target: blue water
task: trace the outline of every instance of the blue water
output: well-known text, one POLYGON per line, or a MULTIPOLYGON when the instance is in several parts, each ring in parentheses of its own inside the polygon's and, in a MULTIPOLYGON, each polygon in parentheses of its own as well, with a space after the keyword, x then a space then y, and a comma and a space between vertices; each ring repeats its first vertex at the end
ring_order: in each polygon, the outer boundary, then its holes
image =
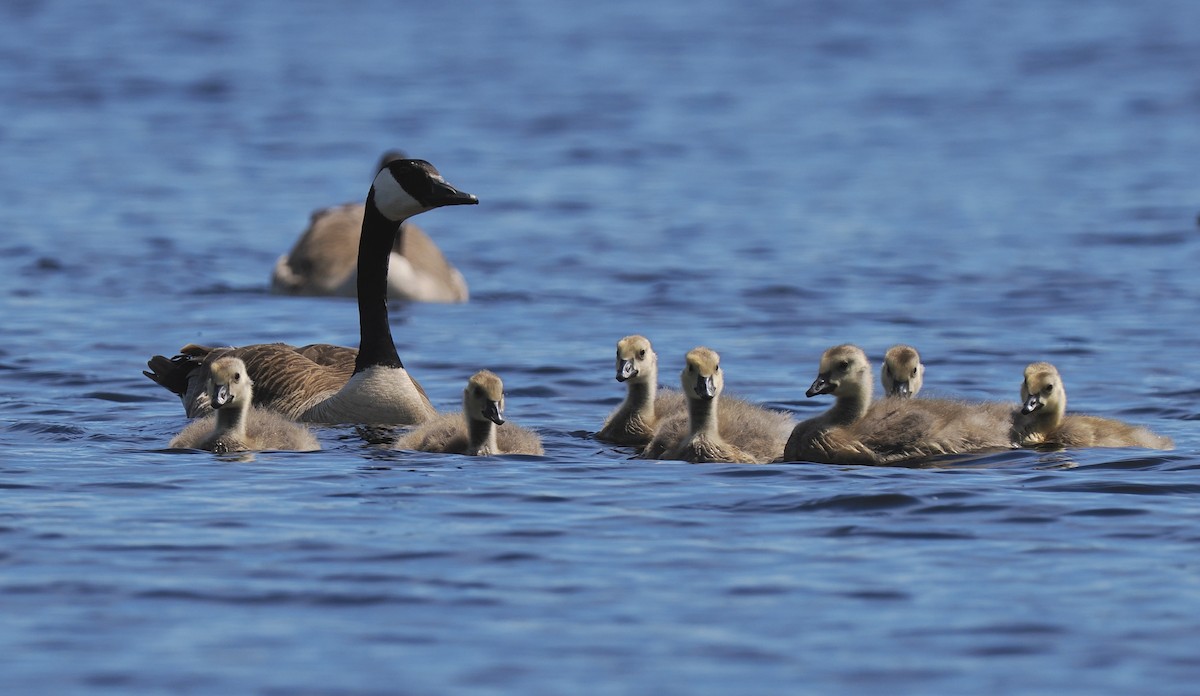
POLYGON ((142 8, 31 0, 0 5, 0 542, 0 691, 7 693, 515 694, 934 693, 1190 693, 1200 677, 1200 468, 1196 370, 1200 189, 1200 5, 1192 2, 692 2, 316 3, 178 3, 142 8), (429 160, 482 204, 431 212, 419 220, 471 282, 470 304, 393 306, 393 329, 401 355, 441 408, 454 408, 467 375, 485 366, 506 378, 509 417, 542 433, 548 456, 475 459, 388 451, 373 430, 321 428, 321 453, 266 453, 247 460, 164 450, 184 422, 179 402, 139 374, 147 357, 190 343, 357 342, 353 301, 267 295, 268 272, 318 207, 364 197, 375 157, 392 146, 429 160), (1028 451, 938 460, 932 468, 865 468, 793 464, 756 467, 647 462, 589 438, 622 396, 610 362, 616 339, 637 331, 655 341, 669 383, 686 350, 703 343, 722 353, 728 391, 809 417, 829 403, 803 397, 824 347, 855 341, 877 359, 893 341, 922 349, 930 393, 1014 401, 1025 363, 1049 359, 1062 370, 1073 409, 1141 423, 1176 439, 1177 450, 1028 451))

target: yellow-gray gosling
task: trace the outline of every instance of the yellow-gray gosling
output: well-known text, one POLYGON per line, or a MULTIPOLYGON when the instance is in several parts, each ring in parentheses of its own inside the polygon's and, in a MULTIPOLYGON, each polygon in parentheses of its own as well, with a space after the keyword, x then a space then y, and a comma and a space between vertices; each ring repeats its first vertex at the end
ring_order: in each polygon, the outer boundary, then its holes
POLYGON ((1154 433, 1145 428, 1112 419, 1080 414, 1066 414, 1067 399, 1061 376, 1052 364, 1045 362, 1035 362, 1026 367, 1021 388, 1022 405, 1014 427, 1014 437, 1021 446, 1078 447, 1137 447, 1166 450, 1174 447, 1172 439, 1154 433))
POLYGON ((227 357, 212 362, 208 375, 207 392, 216 412, 188 424, 168 445, 172 448, 201 449, 221 453, 264 450, 291 450, 308 451, 320 449, 317 439, 307 428, 273 412, 252 406, 253 384, 247 373, 245 364, 239 358, 227 357))
POLYGON ((482 370, 471 376, 463 393, 463 412, 441 414, 398 439, 394 448, 399 449, 481 456, 512 454, 543 455, 544 451, 539 436, 534 432, 506 422, 504 418, 504 400, 503 383, 498 376, 488 370, 482 370))
POLYGON ((784 460, 847 464, 889 464, 940 455, 1009 448, 1012 408, 997 404, 977 404, 946 400, 922 399, 885 399, 872 403, 871 367, 865 353, 858 347, 849 344, 832 347, 822 355, 817 378, 805 393, 809 397, 829 393, 836 397, 835 404, 825 413, 796 425, 784 451, 784 460))
POLYGON ((693 462, 768 463, 779 458, 793 421, 789 415, 741 402, 724 417, 719 414, 726 401, 720 397, 725 385, 719 354, 705 347, 698 347, 687 353, 681 377, 681 387, 687 399, 687 414, 666 419, 661 425, 642 456, 646 458, 683 460, 693 462))
POLYGON ((622 404, 610 414, 600 431, 594 436, 598 439, 622 445, 643 447, 652 440, 657 424, 671 413, 685 413, 685 398, 681 392, 667 389, 658 392, 658 376, 657 357, 649 340, 640 334, 623 337, 617 344, 616 357, 616 381, 626 384, 626 397, 622 404))

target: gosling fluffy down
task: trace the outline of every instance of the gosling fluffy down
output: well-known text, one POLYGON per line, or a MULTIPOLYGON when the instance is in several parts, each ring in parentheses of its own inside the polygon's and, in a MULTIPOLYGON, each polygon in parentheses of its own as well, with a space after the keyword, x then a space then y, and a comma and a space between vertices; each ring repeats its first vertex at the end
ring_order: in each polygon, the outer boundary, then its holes
POLYGON ((463 393, 463 412, 440 414, 399 438, 393 447, 397 449, 482 456, 510 454, 543 455, 544 450, 539 436, 534 432, 506 422, 503 417, 505 404, 502 380, 498 376, 488 370, 481 370, 470 378, 463 393))
POLYGON ((642 447, 651 441, 658 425, 663 419, 673 414, 685 414, 686 400, 681 392, 668 389, 658 390, 658 375, 657 356, 649 340, 642 335, 630 335, 617 342, 616 357, 616 381, 626 384, 626 398, 610 415, 595 438, 617 444, 642 447))
POLYGON ((692 462, 768 463, 778 459, 794 422, 788 414, 770 410, 738 400, 720 398, 725 384, 719 355, 711 349, 699 347, 687 353, 681 376, 681 387, 687 399, 687 412, 669 417, 663 421, 641 457, 652 459, 674 459, 692 462))
POLYGON ((1074 447, 1136 447, 1165 450, 1173 449, 1174 443, 1170 438, 1156 434, 1145 428, 1116 420, 1094 416, 1066 413, 1067 398, 1061 377, 1054 365, 1044 362, 1035 362, 1026 367, 1021 388, 1022 405, 1013 428, 1015 441, 1022 446, 1074 447))
POLYGON ((184 428, 168 445, 172 448, 200 449, 220 453, 263 450, 285 450, 308 451, 320 449, 317 439, 309 429, 272 411, 252 406, 253 385, 243 361, 233 356, 217 359, 211 364, 207 384, 208 399, 214 408, 214 413, 194 421, 184 428))

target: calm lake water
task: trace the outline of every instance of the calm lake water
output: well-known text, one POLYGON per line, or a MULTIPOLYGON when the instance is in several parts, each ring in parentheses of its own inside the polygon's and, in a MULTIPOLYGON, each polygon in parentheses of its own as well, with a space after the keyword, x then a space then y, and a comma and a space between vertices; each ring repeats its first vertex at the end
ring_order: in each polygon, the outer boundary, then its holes
POLYGON ((1200 4, 1192 2, 726 2, 282 3, 179 3, 143 8, 29 0, 0 6, 0 327, 0 645, 3 693, 517 694, 930 693, 1194 693, 1200 674, 1200 380, 1194 367, 1199 299, 1200 4), (364 198, 376 156, 392 146, 429 160, 482 204, 431 212, 419 220, 471 282, 470 304, 393 306, 393 330, 401 355, 441 409, 456 408, 466 376, 485 366, 506 378, 510 419, 541 431, 548 456, 474 459, 388 451, 383 432, 320 428, 321 453, 261 453, 249 461, 164 450, 184 421, 179 401, 140 375, 147 357, 190 343, 357 342, 353 301, 267 295, 268 272, 318 207, 364 198), (614 341, 636 331, 654 340, 669 384, 688 349, 704 344, 722 353, 728 392, 810 417, 829 405, 803 396, 824 347, 848 341, 863 345, 876 362, 891 342, 911 342, 924 352, 929 393, 1014 401, 1025 363, 1049 359, 1061 369, 1075 410, 1138 422, 1176 439, 1177 450, 1028 451, 938 460, 931 468, 694 465, 629 460, 630 452, 589 439, 624 393, 611 371, 614 341))

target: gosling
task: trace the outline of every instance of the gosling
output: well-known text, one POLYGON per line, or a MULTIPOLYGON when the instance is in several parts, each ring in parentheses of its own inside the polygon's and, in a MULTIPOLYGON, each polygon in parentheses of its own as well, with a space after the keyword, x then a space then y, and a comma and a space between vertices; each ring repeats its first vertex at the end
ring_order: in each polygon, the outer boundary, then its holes
POLYGON ((650 442, 660 421, 671 413, 685 413, 686 400, 680 391, 666 389, 658 391, 658 377, 657 356, 649 340, 642 335, 630 335, 617 342, 616 359, 616 380, 626 384, 626 397, 622 404, 610 414, 600 431, 595 434, 597 439, 621 445, 643 447, 650 442))
POLYGON ((978 404, 946 400, 885 399, 872 403, 871 367, 864 352, 854 345, 840 345, 827 350, 821 358, 818 376, 806 392, 807 397, 830 393, 836 397, 835 404, 825 413, 797 425, 788 440, 784 454, 786 461, 812 461, 824 463, 874 465, 895 463, 941 455, 1010 448, 1009 434, 1013 409, 1001 404, 978 404))
POLYGON ((311 451, 321 449, 311 430, 272 411, 252 406, 253 384, 241 359, 234 357, 216 359, 210 366, 207 386, 208 398, 215 412, 189 424, 169 443, 169 447, 206 450, 218 453, 265 450, 311 451))
POLYGON ((506 422, 503 417, 505 404, 502 379, 490 371, 482 370, 470 377, 463 393, 463 413, 440 414, 399 438, 395 444, 396 449, 484 456, 508 454, 543 455, 544 451, 540 438, 535 432, 506 422))
POLYGON ((642 454, 643 458, 684 460, 695 463, 720 462, 756 464, 773 462, 779 458, 793 422, 789 414, 769 410, 739 401, 725 419, 719 416, 720 396, 725 386, 719 355, 710 349, 699 347, 686 354, 685 367, 681 373, 681 385, 687 400, 687 412, 667 419, 661 424, 653 439, 642 454))
POLYGON ((886 352, 881 370, 881 381, 886 396, 897 396, 903 398, 915 397, 923 385, 924 366, 916 349, 907 345, 899 344, 893 346, 886 352))
POLYGON ((1022 406, 1014 424, 1014 439, 1020 446, 1077 447, 1138 447, 1163 450, 1173 449, 1174 443, 1170 438, 1156 434, 1145 428, 1111 419, 1081 414, 1066 414, 1067 398, 1061 377, 1054 366, 1045 362, 1035 362, 1026 367, 1021 388, 1022 406))

